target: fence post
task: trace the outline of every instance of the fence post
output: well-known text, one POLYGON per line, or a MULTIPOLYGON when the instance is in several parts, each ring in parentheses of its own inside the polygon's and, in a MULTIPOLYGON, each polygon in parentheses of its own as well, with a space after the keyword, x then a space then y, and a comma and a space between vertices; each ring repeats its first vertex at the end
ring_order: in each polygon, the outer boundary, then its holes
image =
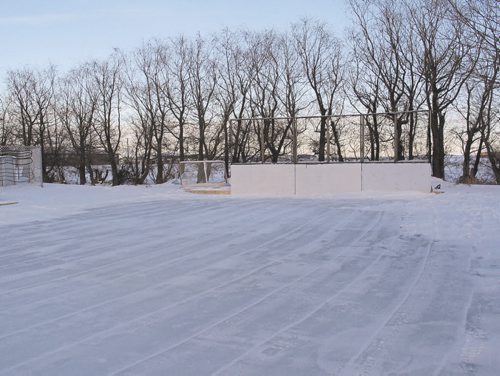
POLYGON ((360 162, 362 163, 364 162, 365 152, 365 139, 364 132, 365 128, 364 123, 365 123, 365 119, 364 115, 360 115, 360 162))
POLYGON ((327 125, 326 131, 327 135, 326 145, 327 149, 327 163, 330 163, 331 159, 331 147, 330 142, 331 136, 330 132, 332 131, 330 129, 332 121, 332 118, 330 118, 330 121, 327 125))
POLYGON ((260 149, 261 159, 261 163, 264 163, 265 156, 264 141, 264 129, 263 125, 262 128, 259 121, 260 140, 260 149))
POLYGON ((397 114, 395 113, 393 114, 394 130, 394 162, 397 162, 398 160, 399 148, 400 136, 397 128, 397 114))
POLYGON ((431 130, 431 124, 432 120, 431 119, 432 113, 430 109, 428 111, 428 115, 427 134, 427 152, 428 162, 431 163, 432 163, 432 157, 431 130))
POLYGON ((231 158, 233 143, 232 137, 233 119, 230 119, 229 122, 228 126, 226 129, 227 136, 225 139, 225 176, 229 176, 230 172, 229 167, 231 158))
POLYGON ((297 164, 298 160, 297 152, 298 144, 297 125, 297 120, 295 117, 292 119, 293 131, 293 163, 297 164))

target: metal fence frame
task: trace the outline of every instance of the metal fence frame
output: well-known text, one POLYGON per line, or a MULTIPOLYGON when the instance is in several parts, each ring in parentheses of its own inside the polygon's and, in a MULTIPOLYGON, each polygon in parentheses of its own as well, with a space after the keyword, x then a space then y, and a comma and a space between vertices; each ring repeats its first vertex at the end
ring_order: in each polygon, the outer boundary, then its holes
MULTIPOLYGON (((364 162, 365 158, 365 118, 372 116, 393 116, 394 132, 394 139, 393 143, 394 153, 394 162, 398 162, 398 146, 400 142, 399 135, 397 131, 397 125, 398 115, 414 113, 424 113, 428 114, 428 123, 430 120, 430 110, 413 110, 409 111, 387 112, 358 114, 342 114, 307 116, 285 117, 266 117, 236 118, 229 120, 229 144, 232 145, 232 131, 233 125, 237 122, 248 121, 252 122, 268 120, 292 120, 293 127, 292 132, 293 141, 292 142, 292 163, 298 164, 298 137, 297 120, 302 119, 338 119, 351 117, 359 117, 360 137, 360 162, 364 162)), ((331 141, 331 133, 330 126, 326 126, 326 163, 332 162, 331 141)), ((260 143, 259 148, 260 149, 261 163, 265 163, 265 149, 263 133, 263 127, 261 127, 260 143)), ((229 164, 228 159, 225 164, 229 164)))
POLYGON ((39 182, 42 186, 41 165, 41 152, 40 147, 24 146, 0 146, 0 186, 13 185, 21 183, 35 183, 39 182))
POLYGON ((228 177, 227 170, 225 167, 225 162, 222 160, 189 160, 185 161, 179 161, 179 170, 178 172, 180 181, 182 186, 189 186, 190 184, 183 176, 185 172, 186 165, 192 164, 194 165, 198 165, 201 180, 196 182, 196 185, 203 185, 212 186, 227 185, 228 181, 228 177), (210 182, 210 177, 212 176, 211 165, 213 164, 220 164, 224 167, 223 182, 210 182))

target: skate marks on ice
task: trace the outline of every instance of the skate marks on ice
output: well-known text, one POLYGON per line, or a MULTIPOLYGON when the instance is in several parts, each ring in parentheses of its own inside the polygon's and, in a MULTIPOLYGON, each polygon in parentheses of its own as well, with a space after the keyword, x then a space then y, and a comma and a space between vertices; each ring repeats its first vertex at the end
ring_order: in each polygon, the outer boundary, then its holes
POLYGON ((0 250, 0 354, 0 375, 14 375, 34 372, 42 375, 135 374, 154 375, 257 375, 316 375, 461 374, 486 375, 499 368, 492 346, 499 337, 497 314, 500 310, 498 276, 499 259, 494 249, 500 240, 485 233, 500 225, 494 210, 473 212, 470 207, 457 205, 447 211, 444 194, 433 200, 212 200, 156 202, 109 207, 85 216, 74 216, 48 223, 33 223, 31 228, 4 228, 10 248, 0 250), (75 241, 85 232, 87 242, 75 241), (477 226, 482 227, 485 234, 477 234, 477 226), (464 222, 464 212, 471 219, 464 222))
MULTIPOLYGON (((170 314, 178 319, 180 339, 189 332, 181 328, 187 324, 189 315, 197 317, 200 304, 212 301, 214 310, 209 316, 215 320, 224 307, 215 305, 217 295, 234 294, 235 303, 228 300, 228 307, 235 310, 249 299, 258 299, 313 269, 326 258, 331 257, 328 246, 316 247, 330 240, 321 234, 327 229, 338 230, 338 243, 346 240, 349 229, 357 219, 353 211, 297 202, 281 203, 276 209, 268 202, 247 202, 229 203, 215 202, 198 206, 178 203, 185 227, 175 226, 176 221, 169 218, 160 221, 161 214, 177 209, 170 202, 167 207, 156 204, 149 206, 150 216, 137 216, 136 209, 144 210, 143 205, 127 208, 130 217, 124 216, 124 208, 106 209, 107 214, 82 220, 78 216, 55 222, 38 232, 39 242, 35 241, 37 231, 31 231, 31 237, 18 236, 18 229, 10 229, 9 249, 1 249, 4 260, 13 254, 12 249, 23 248, 28 265, 33 253, 60 261, 57 267, 38 266, 38 273, 30 268, 23 277, 6 275, 4 281, 8 284, 19 279, 19 286, 4 287, 2 299, 1 352, 0 365, 2 370, 14 373, 34 367, 43 373, 41 364, 47 362, 47 373, 56 373, 58 368, 47 359, 55 355, 99 338, 128 330, 128 326, 142 325, 152 319, 162 324, 170 314), (111 235, 100 239, 102 246, 97 251, 86 243, 73 240, 74 246, 65 251, 48 247, 53 237, 46 230, 53 226, 69 243, 73 230, 81 221, 91 239, 107 225, 110 234, 136 233, 139 227, 142 236, 129 238, 129 245, 122 245, 111 235), (158 248, 159 243, 151 241, 160 232, 165 246, 158 248), (314 262, 307 261, 312 254, 311 250, 315 250, 314 262), (39 250, 36 244, 46 245, 47 249, 39 250), (61 271, 54 277, 51 267, 61 271), (202 215, 204 207, 210 215, 202 215), (256 221, 260 226, 248 226, 256 221), (108 262, 102 262, 103 252, 108 262)), ((144 339, 156 349, 154 338, 164 340, 162 335, 149 333, 144 339)), ((90 357, 82 370, 88 370, 93 363, 90 357)), ((24 263, 17 257, 11 265, 19 265, 24 263)), ((110 358, 108 363, 113 367, 119 363, 110 358)), ((97 359, 107 352, 100 348, 97 359)), ((132 347, 141 347, 132 341, 132 347)))

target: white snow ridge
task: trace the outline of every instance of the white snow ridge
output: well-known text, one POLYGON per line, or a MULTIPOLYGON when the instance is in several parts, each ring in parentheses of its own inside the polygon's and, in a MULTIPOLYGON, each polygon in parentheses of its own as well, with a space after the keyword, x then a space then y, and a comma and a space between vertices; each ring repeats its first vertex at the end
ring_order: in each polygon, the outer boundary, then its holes
POLYGON ((330 199, 240 199, 228 196, 211 197, 190 195, 169 184, 150 188, 126 187, 117 188, 60 186, 30 187, 10 187, 0 191, 0 200, 18 203, 0 207, 0 375, 253 375, 500 375, 500 188, 495 186, 445 186, 443 194, 353 195, 330 199))

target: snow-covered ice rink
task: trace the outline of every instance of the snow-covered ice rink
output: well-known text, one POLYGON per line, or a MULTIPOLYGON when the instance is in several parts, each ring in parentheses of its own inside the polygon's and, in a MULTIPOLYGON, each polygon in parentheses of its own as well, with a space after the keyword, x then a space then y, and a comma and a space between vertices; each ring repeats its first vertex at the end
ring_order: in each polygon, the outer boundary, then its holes
POLYGON ((0 201, 19 201, 16 205, 0 206, 0 375, 253 375, 500 375, 500 187, 446 186, 444 194, 349 196, 332 199, 244 199, 188 195, 174 186, 102 188, 47 185, 43 187, 11 187, 0 190, 0 201))

